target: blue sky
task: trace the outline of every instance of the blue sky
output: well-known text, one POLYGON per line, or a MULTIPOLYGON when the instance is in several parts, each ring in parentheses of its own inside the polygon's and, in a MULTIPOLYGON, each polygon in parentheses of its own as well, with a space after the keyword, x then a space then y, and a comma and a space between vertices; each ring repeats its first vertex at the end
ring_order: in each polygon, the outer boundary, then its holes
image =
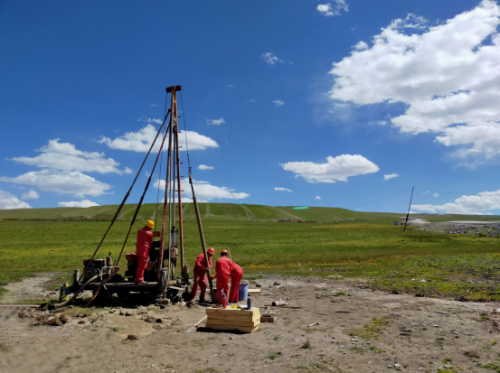
MULTIPOLYGON (((497 175, 500 146, 500 7, 495 0, 472 1, 454 0, 403 2, 398 0, 262 1, 84 1, 0 1, 0 209, 119 204, 130 185, 165 109, 165 87, 181 84, 193 172, 200 201, 338 207, 369 211, 406 211, 412 185, 416 187, 412 210, 416 212, 500 214, 500 188, 497 175)), ((138 201, 148 176, 144 171, 128 202, 138 201)), ((157 181, 147 196, 147 202, 155 202, 157 181)))

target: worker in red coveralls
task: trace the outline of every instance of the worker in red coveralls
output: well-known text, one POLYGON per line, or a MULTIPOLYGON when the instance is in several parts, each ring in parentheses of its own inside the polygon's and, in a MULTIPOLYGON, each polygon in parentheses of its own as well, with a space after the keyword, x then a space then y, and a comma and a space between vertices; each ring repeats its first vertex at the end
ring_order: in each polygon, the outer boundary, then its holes
MULTIPOLYGON (((194 268, 194 280, 193 287, 191 293, 191 300, 195 299, 198 289, 198 285, 201 289, 200 296, 200 302, 205 302, 205 294, 207 286, 207 281, 206 274, 207 270, 205 257, 203 252, 197 256, 194 268)), ((215 252, 214 248, 210 248, 207 252, 208 259, 209 263, 209 267, 212 268, 212 257, 215 252)))
POLYGON ((137 257, 137 267, 135 276, 134 281, 137 285, 144 281, 144 271, 147 266, 149 258, 149 254, 150 246, 153 241, 153 234, 152 230, 154 227, 154 221, 148 220, 143 228, 139 229, 137 235, 136 249, 137 257))
POLYGON ((231 275, 232 261, 227 257, 228 251, 223 249, 221 253, 221 258, 218 259, 216 263, 216 273, 212 277, 213 280, 217 276, 217 302, 225 307, 229 299, 229 280, 231 275), (225 299, 224 301, 223 294, 224 289, 225 299))
POLYGON ((241 280, 243 276, 243 270, 240 266, 233 262, 231 262, 231 287, 229 299, 229 303, 237 303, 239 300, 239 288, 241 280))

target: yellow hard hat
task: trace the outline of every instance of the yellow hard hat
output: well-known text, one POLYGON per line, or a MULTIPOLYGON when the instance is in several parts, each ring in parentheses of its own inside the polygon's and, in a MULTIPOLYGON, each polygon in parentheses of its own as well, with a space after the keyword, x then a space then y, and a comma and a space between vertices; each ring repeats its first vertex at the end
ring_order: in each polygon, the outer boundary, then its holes
POLYGON ((154 221, 150 220, 149 220, 146 222, 146 226, 152 229, 153 229, 155 225, 154 221))

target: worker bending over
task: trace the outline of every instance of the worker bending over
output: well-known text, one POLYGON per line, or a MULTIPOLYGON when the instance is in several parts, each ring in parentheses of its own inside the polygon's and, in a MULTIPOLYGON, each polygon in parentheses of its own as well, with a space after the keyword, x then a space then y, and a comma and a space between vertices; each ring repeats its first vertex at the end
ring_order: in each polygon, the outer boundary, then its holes
MULTIPOLYGON (((197 257, 193 271, 194 273, 194 280, 193 287, 191 293, 191 300, 195 299, 199 286, 201 290, 200 295, 200 302, 205 302, 205 294, 207 286, 207 281, 206 274, 207 270, 205 257, 204 253, 200 253, 197 257)), ((209 267, 212 268, 212 257, 215 252, 213 248, 209 248, 207 252, 209 267)))
POLYGON ((240 266, 233 262, 231 262, 231 287, 229 299, 229 303, 237 303, 239 300, 239 288, 241 280, 243 276, 243 270, 240 266))
POLYGON ((138 230, 137 235, 136 249, 137 257, 137 267, 134 281, 137 285, 144 281, 144 271, 147 266, 149 258, 149 254, 150 246, 153 241, 153 234, 152 230, 154 227, 154 223, 151 219, 146 222, 146 226, 138 230))
POLYGON ((218 259, 216 263, 216 273, 212 277, 212 279, 217 278, 217 299, 218 303, 224 306, 226 305, 229 299, 229 280, 231 275, 232 261, 227 257, 228 251, 223 249, 221 253, 221 258, 218 259), (225 302, 223 296, 223 289, 225 296, 225 302))

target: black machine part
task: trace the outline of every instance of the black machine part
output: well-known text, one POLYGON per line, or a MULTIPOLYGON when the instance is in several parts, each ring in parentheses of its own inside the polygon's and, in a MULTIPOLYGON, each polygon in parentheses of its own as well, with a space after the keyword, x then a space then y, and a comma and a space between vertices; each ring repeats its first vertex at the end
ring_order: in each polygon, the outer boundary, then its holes
POLYGON ((102 269, 104 268, 106 264, 106 260, 104 259, 93 259, 91 260, 86 260, 85 259, 84 264, 86 267, 85 273, 83 274, 84 278, 84 282, 96 275, 100 275, 102 273, 102 269))

